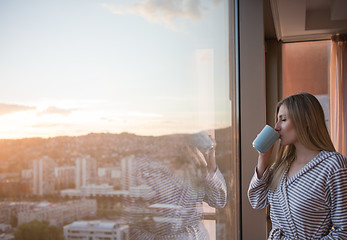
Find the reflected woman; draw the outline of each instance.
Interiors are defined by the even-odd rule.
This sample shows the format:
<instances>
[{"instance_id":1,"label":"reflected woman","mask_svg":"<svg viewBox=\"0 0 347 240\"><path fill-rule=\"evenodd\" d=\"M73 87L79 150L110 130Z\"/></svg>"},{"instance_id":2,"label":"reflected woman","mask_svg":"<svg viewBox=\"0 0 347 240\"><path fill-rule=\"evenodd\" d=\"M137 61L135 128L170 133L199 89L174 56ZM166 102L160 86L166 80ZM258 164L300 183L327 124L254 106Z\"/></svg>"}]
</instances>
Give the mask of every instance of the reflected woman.
<instances>
[{"instance_id":1,"label":"reflected woman","mask_svg":"<svg viewBox=\"0 0 347 240\"><path fill-rule=\"evenodd\" d=\"M170 150L175 149L175 157L168 161L155 159L151 157L143 157L136 159L136 163L133 170L132 181L142 185L150 189L146 191L151 193L143 203L136 215L132 214L130 233L130 239L137 239L146 240L150 239L163 240L175 239L186 240L209 240L208 232L202 224L203 212L202 206L204 201L212 207L218 208L222 208L226 205L227 197L226 183L222 174L216 165L214 146L204 153L193 145L190 137L184 136L178 141L176 135L176 140L170 143L177 146L165 149L170 156ZM138 214L139 211L145 212L140 218ZM175 142L185 143L176 145ZM134 205L139 206L136 202Z\"/></svg>"}]
</instances>

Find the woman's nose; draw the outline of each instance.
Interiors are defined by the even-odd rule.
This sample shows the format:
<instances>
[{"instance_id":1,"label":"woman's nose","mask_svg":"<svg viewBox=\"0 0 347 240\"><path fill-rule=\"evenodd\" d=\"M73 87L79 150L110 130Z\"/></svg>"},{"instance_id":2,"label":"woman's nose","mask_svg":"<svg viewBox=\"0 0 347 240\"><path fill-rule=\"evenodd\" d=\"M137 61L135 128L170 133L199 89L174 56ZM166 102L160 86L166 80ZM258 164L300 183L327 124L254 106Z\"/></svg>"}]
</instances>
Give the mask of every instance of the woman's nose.
<instances>
[{"instance_id":1,"label":"woman's nose","mask_svg":"<svg viewBox=\"0 0 347 240\"><path fill-rule=\"evenodd\" d=\"M278 122L275 124L275 128L273 128L277 131L281 130L280 129Z\"/></svg>"}]
</instances>

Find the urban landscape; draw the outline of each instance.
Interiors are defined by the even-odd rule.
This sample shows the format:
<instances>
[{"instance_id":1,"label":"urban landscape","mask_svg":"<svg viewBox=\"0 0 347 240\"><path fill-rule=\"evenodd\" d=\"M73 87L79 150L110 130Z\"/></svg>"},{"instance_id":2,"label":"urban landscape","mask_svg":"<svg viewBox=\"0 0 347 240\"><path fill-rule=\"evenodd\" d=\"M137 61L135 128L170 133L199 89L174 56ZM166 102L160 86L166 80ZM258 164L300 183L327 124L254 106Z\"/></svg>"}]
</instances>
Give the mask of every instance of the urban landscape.
<instances>
[{"instance_id":1,"label":"urban landscape","mask_svg":"<svg viewBox=\"0 0 347 240\"><path fill-rule=\"evenodd\" d=\"M10 140L0 140L0 179L1 183L0 194L0 240L20 239L20 231L28 224L43 223L55 227L59 233L60 239L129 239L129 228L147 219L160 216L163 210L173 207L155 201L155 193L151 187L139 181L132 175L140 159L158 159L150 163L151 168L158 169L163 163L167 166L173 166L177 169L185 164L177 150L184 135L180 134L157 137L136 135L127 133L118 134L100 133L92 133L87 135L73 137L33 138ZM224 136L229 129L223 129L216 132L217 139L221 139L220 148L228 144ZM217 155L221 166L227 156Z\"/></svg>"}]
</instances>

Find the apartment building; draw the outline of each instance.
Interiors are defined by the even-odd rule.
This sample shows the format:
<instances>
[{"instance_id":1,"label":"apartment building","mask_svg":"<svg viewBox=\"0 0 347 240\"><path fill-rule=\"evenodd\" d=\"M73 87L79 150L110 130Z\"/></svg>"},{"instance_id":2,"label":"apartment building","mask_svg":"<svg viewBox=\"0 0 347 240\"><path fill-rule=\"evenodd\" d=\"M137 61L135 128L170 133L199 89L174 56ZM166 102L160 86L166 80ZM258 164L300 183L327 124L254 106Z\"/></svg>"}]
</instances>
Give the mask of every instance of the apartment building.
<instances>
[{"instance_id":1,"label":"apartment building","mask_svg":"<svg viewBox=\"0 0 347 240\"><path fill-rule=\"evenodd\" d=\"M89 156L81 156L75 159L76 172L75 185L76 189L80 189L83 185L84 186L91 184L96 183L97 179L97 168L96 159L95 159L88 155Z\"/></svg>"},{"instance_id":2,"label":"apartment building","mask_svg":"<svg viewBox=\"0 0 347 240\"><path fill-rule=\"evenodd\" d=\"M49 156L45 156L39 159L35 159L33 162L33 193L37 195L44 195L53 194L55 190L54 185L54 170L55 164L54 160L48 157Z\"/></svg>"},{"instance_id":3,"label":"apartment building","mask_svg":"<svg viewBox=\"0 0 347 240\"><path fill-rule=\"evenodd\" d=\"M62 167L57 167L54 169L55 173L55 183L57 190L65 189L74 187L75 185L76 171L76 167L74 166L60 166Z\"/></svg>"},{"instance_id":4,"label":"apartment building","mask_svg":"<svg viewBox=\"0 0 347 240\"><path fill-rule=\"evenodd\" d=\"M109 221L76 221L68 225L64 226L64 236L65 240L76 240L74 239L87 240L129 240L129 227L119 222Z\"/></svg>"}]
</instances>

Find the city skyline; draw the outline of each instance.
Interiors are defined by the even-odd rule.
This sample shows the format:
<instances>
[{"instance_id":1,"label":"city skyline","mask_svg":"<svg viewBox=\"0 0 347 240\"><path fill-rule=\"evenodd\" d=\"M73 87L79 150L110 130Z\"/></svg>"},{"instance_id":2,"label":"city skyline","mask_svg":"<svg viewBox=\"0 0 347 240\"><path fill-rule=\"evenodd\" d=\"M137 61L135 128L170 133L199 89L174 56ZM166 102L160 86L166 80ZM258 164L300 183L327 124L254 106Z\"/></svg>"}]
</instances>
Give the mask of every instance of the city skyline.
<instances>
[{"instance_id":1,"label":"city skyline","mask_svg":"<svg viewBox=\"0 0 347 240\"><path fill-rule=\"evenodd\" d=\"M116 133L127 132L142 135L160 135L189 132L229 126L230 120L228 57L228 32L223 24L227 24L227 1L217 0L158 2L149 0L119 1L100 1L96 0L80 1L49 1L35 0L29 2L22 0L0 2L0 30L3 36L0 41L0 139L37 137L74 136L105 132Z\"/></svg>"}]
</instances>

